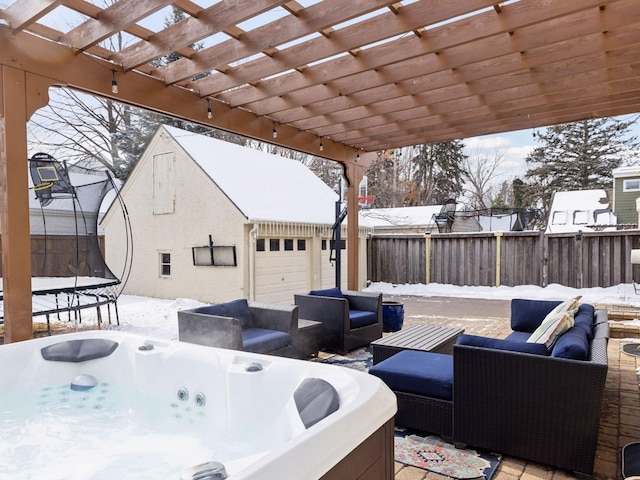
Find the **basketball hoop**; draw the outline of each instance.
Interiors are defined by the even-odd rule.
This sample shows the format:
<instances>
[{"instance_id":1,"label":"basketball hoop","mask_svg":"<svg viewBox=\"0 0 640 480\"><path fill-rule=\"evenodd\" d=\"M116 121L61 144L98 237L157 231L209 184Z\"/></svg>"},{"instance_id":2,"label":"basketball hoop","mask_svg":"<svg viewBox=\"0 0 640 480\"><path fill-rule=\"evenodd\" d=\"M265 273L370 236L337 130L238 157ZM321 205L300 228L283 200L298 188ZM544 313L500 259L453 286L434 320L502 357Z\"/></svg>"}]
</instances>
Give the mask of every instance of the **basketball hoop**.
<instances>
[{"instance_id":1,"label":"basketball hoop","mask_svg":"<svg viewBox=\"0 0 640 480\"><path fill-rule=\"evenodd\" d=\"M374 202L376 197L373 195L366 195L364 196L358 196L358 204L361 208L366 209L372 208L371 207Z\"/></svg>"}]
</instances>

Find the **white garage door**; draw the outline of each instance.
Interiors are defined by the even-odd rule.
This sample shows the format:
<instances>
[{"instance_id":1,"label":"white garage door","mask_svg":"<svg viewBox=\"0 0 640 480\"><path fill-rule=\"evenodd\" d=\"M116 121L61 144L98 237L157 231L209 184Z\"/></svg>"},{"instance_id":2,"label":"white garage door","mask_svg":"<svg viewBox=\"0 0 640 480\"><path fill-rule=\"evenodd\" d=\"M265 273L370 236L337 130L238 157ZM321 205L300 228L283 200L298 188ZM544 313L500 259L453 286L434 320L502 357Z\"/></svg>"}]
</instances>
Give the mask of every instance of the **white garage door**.
<instances>
[{"instance_id":1,"label":"white garage door","mask_svg":"<svg viewBox=\"0 0 640 480\"><path fill-rule=\"evenodd\" d=\"M310 242L303 238L267 238L257 240L256 262L255 295L256 301L272 303L294 304L294 293L307 293L311 288L311 261Z\"/></svg>"}]
</instances>

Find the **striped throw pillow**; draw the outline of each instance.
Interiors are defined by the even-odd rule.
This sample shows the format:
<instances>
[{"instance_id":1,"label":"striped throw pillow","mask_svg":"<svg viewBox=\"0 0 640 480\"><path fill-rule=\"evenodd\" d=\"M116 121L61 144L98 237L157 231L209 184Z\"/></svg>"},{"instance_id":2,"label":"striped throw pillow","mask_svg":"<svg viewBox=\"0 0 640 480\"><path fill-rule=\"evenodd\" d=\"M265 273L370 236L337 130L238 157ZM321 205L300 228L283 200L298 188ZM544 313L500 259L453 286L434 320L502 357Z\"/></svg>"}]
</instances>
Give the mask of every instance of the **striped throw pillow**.
<instances>
[{"instance_id":1,"label":"striped throw pillow","mask_svg":"<svg viewBox=\"0 0 640 480\"><path fill-rule=\"evenodd\" d=\"M561 303L548 314L537 329L530 336L527 341L529 343L544 343L548 350L552 348L557 338L574 325L574 314L578 311L580 296L574 298Z\"/></svg>"}]
</instances>

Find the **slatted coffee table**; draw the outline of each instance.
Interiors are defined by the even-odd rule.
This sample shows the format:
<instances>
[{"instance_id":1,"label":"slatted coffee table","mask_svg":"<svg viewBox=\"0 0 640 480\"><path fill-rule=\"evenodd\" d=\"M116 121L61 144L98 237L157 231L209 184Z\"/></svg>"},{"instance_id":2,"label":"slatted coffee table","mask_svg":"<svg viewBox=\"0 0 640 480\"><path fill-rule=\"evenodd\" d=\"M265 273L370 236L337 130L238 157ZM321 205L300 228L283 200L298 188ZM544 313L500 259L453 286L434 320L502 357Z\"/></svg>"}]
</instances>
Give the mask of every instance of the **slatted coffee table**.
<instances>
[{"instance_id":1,"label":"slatted coffee table","mask_svg":"<svg viewBox=\"0 0 640 480\"><path fill-rule=\"evenodd\" d=\"M463 329L426 325L414 325L377 340L371 342L373 353L373 363L374 365L392 356L402 350L409 350L426 351L438 353L452 354L454 345L458 336L465 331Z\"/></svg>"}]
</instances>

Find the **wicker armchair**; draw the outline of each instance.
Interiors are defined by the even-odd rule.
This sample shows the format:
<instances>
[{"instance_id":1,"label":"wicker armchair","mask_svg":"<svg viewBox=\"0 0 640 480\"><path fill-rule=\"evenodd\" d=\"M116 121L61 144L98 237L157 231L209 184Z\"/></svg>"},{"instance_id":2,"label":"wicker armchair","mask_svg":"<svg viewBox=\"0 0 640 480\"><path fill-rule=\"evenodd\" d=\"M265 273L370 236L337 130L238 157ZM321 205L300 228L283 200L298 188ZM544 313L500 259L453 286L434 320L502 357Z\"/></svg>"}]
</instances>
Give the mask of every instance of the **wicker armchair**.
<instances>
[{"instance_id":1,"label":"wicker armchair","mask_svg":"<svg viewBox=\"0 0 640 480\"><path fill-rule=\"evenodd\" d=\"M382 337L382 294L376 293L349 291L341 291L338 289L316 290L306 294L298 294L294 295L295 304L298 305L300 318L322 322L320 344L320 348L325 349L343 354L349 351L368 345L372 341ZM366 317L374 320L359 321Z\"/></svg>"},{"instance_id":2,"label":"wicker armchair","mask_svg":"<svg viewBox=\"0 0 640 480\"><path fill-rule=\"evenodd\" d=\"M297 306L268 304L241 300L228 303L201 307L178 311L179 340L207 346L292 357L296 356L296 352L291 343L298 327L298 310Z\"/></svg>"}]
</instances>

